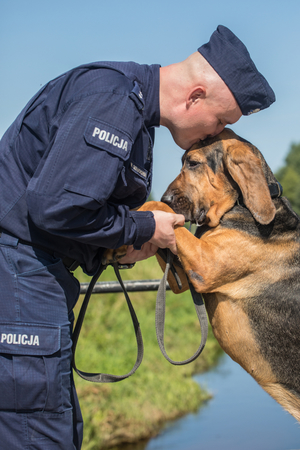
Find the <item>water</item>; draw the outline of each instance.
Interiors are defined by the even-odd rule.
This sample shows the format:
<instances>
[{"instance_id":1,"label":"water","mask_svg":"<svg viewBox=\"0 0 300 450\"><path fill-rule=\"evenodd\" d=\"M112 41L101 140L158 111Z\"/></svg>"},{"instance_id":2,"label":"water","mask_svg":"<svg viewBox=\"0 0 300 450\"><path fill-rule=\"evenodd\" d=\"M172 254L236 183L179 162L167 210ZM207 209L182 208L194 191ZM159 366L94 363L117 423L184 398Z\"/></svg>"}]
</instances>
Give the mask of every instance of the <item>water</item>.
<instances>
[{"instance_id":1,"label":"water","mask_svg":"<svg viewBox=\"0 0 300 450\"><path fill-rule=\"evenodd\" d=\"M145 444L141 444L135 450L300 450L300 426L293 417L287 413L237 364L225 355L218 366L214 369L204 374L195 377L198 382L215 396L195 414L190 414L179 420L172 423L158 436ZM134 445L129 449L134 450Z\"/></svg>"}]
</instances>

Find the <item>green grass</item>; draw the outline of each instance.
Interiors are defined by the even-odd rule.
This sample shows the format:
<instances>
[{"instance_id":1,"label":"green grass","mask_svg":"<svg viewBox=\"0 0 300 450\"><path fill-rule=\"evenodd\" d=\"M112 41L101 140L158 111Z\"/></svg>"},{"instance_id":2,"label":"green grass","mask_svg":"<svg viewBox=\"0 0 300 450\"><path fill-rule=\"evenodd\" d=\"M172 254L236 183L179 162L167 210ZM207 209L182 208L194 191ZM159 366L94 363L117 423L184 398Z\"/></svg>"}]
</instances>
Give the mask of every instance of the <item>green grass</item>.
<instances>
[{"instance_id":1,"label":"green grass","mask_svg":"<svg viewBox=\"0 0 300 450\"><path fill-rule=\"evenodd\" d=\"M207 344L203 352L195 362L185 366L174 366L165 360L160 351L156 340L155 327L155 311L156 292L129 293L141 326L144 344L144 358L142 364L133 376L119 383L101 384L87 382L74 375L84 420L84 439L83 450L98 450L112 447L127 442L133 442L153 436L159 431L165 422L176 418L188 412L195 411L209 395L190 377L195 373L205 370L215 363L221 351L210 329ZM121 375L130 371L136 359L136 343L132 323L123 294L94 294L91 298L77 348L76 363L79 369L89 372L100 372ZM191 296L189 292L179 295L167 292L165 339L166 350L171 358L177 360L189 358L199 346L201 336L198 321ZM122 279L157 279L163 277L154 257L138 264L131 270L122 271ZM108 268L102 276L100 281L110 281L116 279L112 268ZM90 280L82 272L77 271L76 276L82 282ZM78 313L83 298L81 298L74 313Z\"/></svg>"}]
</instances>

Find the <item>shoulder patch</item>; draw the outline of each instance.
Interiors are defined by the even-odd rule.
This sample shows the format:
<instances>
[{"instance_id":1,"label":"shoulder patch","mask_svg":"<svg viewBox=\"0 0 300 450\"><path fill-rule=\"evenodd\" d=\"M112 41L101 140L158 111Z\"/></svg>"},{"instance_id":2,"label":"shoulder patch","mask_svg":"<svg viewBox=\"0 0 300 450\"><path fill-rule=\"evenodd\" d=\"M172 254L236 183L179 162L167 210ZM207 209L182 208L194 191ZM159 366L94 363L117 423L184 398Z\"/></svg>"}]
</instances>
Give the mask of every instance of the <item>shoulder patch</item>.
<instances>
[{"instance_id":1,"label":"shoulder patch","mask_svg":"<svg viewBox=\"0 0 300 450\"><path fill-rule=\"evenodd\" d=\"M97 147L121 158L125 160L129 157L131 150L133 142L129 135L123 131L111 125L97 119L89 118L87 126L85 130L84 137L87 143Z\"/></svg>"}]
</instances>

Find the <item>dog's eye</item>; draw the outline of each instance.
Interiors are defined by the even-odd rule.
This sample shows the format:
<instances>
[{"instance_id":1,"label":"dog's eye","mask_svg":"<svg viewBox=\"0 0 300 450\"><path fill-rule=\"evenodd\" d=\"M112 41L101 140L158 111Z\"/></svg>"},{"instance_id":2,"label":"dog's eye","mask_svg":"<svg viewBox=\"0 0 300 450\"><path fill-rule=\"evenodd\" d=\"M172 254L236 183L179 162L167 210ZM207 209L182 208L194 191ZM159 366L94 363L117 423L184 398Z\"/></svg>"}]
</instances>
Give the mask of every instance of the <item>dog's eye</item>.
<instances>
[{"instance_id":1,"label":"dog's eye","mask_svg":"<svg viewBox=\"0 0 300 450\"><path fill-rule=\"evenodd\" d=\"M202 163L201 162L194 160L189 160L187 161L187 165L189 168L193 168L198 166Z\"/></svg>"}]
</instances>

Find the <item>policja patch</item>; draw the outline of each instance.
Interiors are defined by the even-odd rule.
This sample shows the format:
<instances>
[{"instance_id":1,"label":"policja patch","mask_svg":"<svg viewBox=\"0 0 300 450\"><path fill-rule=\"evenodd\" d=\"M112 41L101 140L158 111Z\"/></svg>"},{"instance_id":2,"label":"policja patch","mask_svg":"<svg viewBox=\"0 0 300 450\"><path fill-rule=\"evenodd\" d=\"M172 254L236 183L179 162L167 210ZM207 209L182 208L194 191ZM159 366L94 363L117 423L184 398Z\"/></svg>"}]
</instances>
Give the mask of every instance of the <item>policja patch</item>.
<instances>
[{"instance_id":1,"label":"policja patch","mask_svg":"<svg viewBox=\"0 0 300 450\"><path fill-rule=\"evenodd\" d=\"M60 342L61 330L59 326L52 326L41 324L25 324L21 323L17 325L13 323L0 323L0 353L18 355L31 355L38 356L40 355L45 356L55 354L60 348Z\"/></svg>"},{"instance_id":2,"label":"policja patch","mask_svg":"<svg viewBox=\"0 0 300 450\"><path fill-rule=\"evenodd\" d=\"M125 160L129 157L131 151L132 145L132 141L128 134L115 127L97 119L89 118L87 126L84 135L85 140L87 143L107 151L112 154L116 155Z\"/></svg>"}]
</instances>

